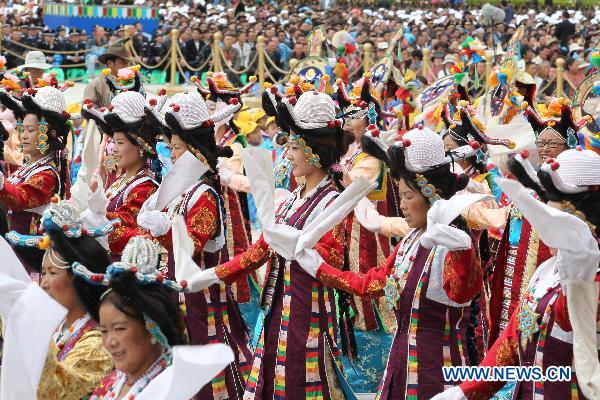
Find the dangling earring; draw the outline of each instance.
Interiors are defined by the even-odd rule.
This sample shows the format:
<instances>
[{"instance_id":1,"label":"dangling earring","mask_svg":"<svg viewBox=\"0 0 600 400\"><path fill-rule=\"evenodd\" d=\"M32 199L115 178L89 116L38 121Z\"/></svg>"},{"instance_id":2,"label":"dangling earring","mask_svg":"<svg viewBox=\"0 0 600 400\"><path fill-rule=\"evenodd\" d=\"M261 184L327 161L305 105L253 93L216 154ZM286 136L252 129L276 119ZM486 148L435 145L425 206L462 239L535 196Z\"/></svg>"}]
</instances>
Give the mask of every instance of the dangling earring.
<instances>
[{"instance_id":1,"label":"dangling earring","mask_svg":"<svg viewBox=\"0 0 600 400\"><path fill-rule=\"evenodd\" d=\"M47 143L48 137L48 125L44 117L42 117L38 125L38 142L36 148L40 151L42 155L46 153L50 147Z\"/></svg>"},{"instance_id":2,"label":"dangling earring","mask_svg":"<svg viewBox=\"0 0 600 400\"><path fill-rule=\"evenodd\" d=\"M144 154L144 152L142 148L140 146L139 150L139 154L140 158L143 158Z\"/></svg>"}]
</instances>

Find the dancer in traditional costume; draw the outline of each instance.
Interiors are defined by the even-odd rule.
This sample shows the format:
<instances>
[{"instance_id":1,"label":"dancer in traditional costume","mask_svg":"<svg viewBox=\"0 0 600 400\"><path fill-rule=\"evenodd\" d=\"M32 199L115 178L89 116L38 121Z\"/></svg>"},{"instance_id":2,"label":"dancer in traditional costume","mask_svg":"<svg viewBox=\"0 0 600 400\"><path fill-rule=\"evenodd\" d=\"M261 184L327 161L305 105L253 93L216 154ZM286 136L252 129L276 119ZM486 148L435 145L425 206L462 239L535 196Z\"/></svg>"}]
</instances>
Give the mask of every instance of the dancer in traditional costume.
<instances>
[{"instance_id":1,"label":"dancer in traditional costume","mask_svg":"<svg viewBox=\"0 0 600 400\"><path fill-rule=\"evenodd\" d=\"M53 86L47 86L36 89L32 88L23 93L21 97L17 98L3 90L0 93L0 101L14 112L18 119L16 129L19 133L23 152L28 161L13 174L7 177L0 175L0 205L8 211L7 217L10 229L24 235L36 234L41 214L55 194L64 197L68 183L67 160L64 151L70 127L68 114L64 112L66 105L63 91L68 85L60 89ZM40 271L42 252L36 249L28 249L16 248L15 250L30 273L36 274Z\"/></svg>"},{"instance_id":2,"label":"dancer in traditional costume","mask_svg":"<svg viewBox=\"0 0 600 400\"><path fill-rule=\"evenodd\" d=\"M462 146L474 148L472 157L458 159L454 162L469 176L470 181L466 190L473 193L481 193L491 195L495 186L493 179L493 175L487 172L487 145L501 145L509 148L514 147L514 143L506 139L492 139L485 134L485 127L473 114L467 101L460 101L454 108L445 107L442 116L446 128L443 134L443 140L446 151L454 151ZM488 277L487 267L491 257L489 236L487 229L494 227L498 229L505 226L508 209L497 210L498 206L494 200L489 201L476 203L463 212L463 216L472 230L475 246L483 269L484 277ZM487 344L487 339L489 327L489 319L487 307L489 293L483 290L478 299L473 302L471 308L471 320L468 333L468 339L471 361L473 365L477 364L479 359L483 358ZM456 110L453 114L452 109Z\"/></svg>"},{"instance_id":3,"label":"dancer in traditional costume","mask_svg":"<svg viewBox=\"0 0 600 400\"><path fill-rule=\"evenodd\" d=\"M37 395L38 399L55 399L78 400L91 394L102 378L112 370L112 361L109 353L103 348L101 335L97 329L98 315L97 305L103 289L87 282L73 272L72 266L74 262L84 263L95 273L105 273L110 261L108 254L94 238L107 234L114 229L117 221L100 228L86 231L78 212L68 201L62 201L56 204L50 204L44 213L41 222L41 226L45 232L45 236L25 236L12 231L7 236L7 241L16 246L33 246L45 249L42 265L43 276L40 285L51 297L67 309L67 316L53 336L39 384Z\"/></svg>"},{"instance_id":4,"label":"dancer in traditional costume","mask_svg":"<svg viewBox=\"0 0 600 400\"><path fill-rule=\"evenodd\" d=\"M110 265L106 273L93 272L84 264L77 262L71 267L76 276L104 289L96 305L99 318L98 329L101 333L104 346L111 356L116 370L105 376L91 395L91 400L134 399L140 394L150 398L189 399L231 359L231 350L221 345L208 351L199 347L172 347L185 343L183 316L170 292L184 291L182 287L162 275L157 268L160 261L160 246L149 238L133 237L125 248L121 261ZM196 374L195 379L182 379L180 375ZM174 369L169 373L162 373L168 368ZM183 368L176 368L183 360ZM215 358L202 359L207 356Z\"/></svg>"},{"instance_id":5,"label":"dancer in traditional costume","mask_svg":"<svg viewBox=\"0 0 600 400\"><path fill-rule=\"evenodd\" d=\"M489 305L490 319L490 329L489 344L493 344L509 322L510 317L527 289L531 276L539 265L551 256L547 247L539 238L537 233L515 205L511 203L507 208L508 215L502 238L499 244L495 259L493 263L493 269L490 281L490 301ZM552 101L548 108L551 114L541 116L530 107L524 112L533 129L536 139L537 158L542 163L555 158L564 151L577 146L577 132L581 124L574 122L568 100L560 98ZM525 151L516 157L529 157L529 152Z\"/></svg>"},{"instance_id":6,"label":"dancer in traditional costume","mask_svg":"<svg viewBox=\"0 0 600 400\"><path fill-rule=\"evenodd\" d=\"M201 95L195 92L175 94L165 115L165 121L169 129L173 166L162 182L157 192L145 202L137 220L141 227L148 230L169 252L173 251L171 227L173 217L178 214L185 218L188 234L194 242L193 258L202 269L210 270L228 259L226 243L226 211L217 174L218 157L229 157L233 154L230 148L217 146L214 137L214 122L209 115L206 104ZM241 398L246 376L250 368L251 353L248 347L247 329L234 299L231 287L223 284L212 286L198 293L185 293L185 300L187 331L192 344L225 343L231 347L235 355L235 361L199 394L199 399ZM231 114L236 106L230 105L228 109L223 110L223 114ZM173 277L173 269L169 266L168 276ZM152 114L159 124L160 114ZM220 115L212 114L216 119Z\"/></svg>"},{"instance_id":7,"label":"dancer in traditional costume","mask_svg":"<svg viewBox=\"0 0 600 400\"><path fill-rule=\"evenodd\" d=\"M599 318L597 280L599 275L600 252L598 248L600 196L596 189L600 183L600 155L588 150L566 150L549 162L544 163L536 177L532 166L525 160L526 166L517 174L520 181L537 188L547 205L533 198L524 187L513 181L500 182L501 186L540 235L540 239L550 246L553 257L541 264L534 273L506 328L488 352L481 366L536 366L547 372L549 367L574 367L570 380L557 381L541 380L517 382L506 398L519 399L594 399L600 396L599 356L600 342L596 334ZM468 381L437 396L436 400L490 398L503 387L504 382Z\"/></svg>"},{"instance_id":8,"label":"dancer in traditional costume","mask_svg":"<svg viewBox=\"0 0 600 400\"><path fill-rule=\"evenodd\" d=\"M398 327L390 352L388 363L377 395L377 399L427 399L451 383L444 381L441 365L469 365L469 354L465 341L471 301L482 291L482 270L464 222L459 218L454 222L463 229L449 225L465 207L486 196L473 194L452 197L456 192L465 188L469 180L468 176L455 174L450 171L451 157L446 157L442 140L435 132L421 126L406 133L403 138L386 152L381 149L380 155L390 167L392 177L399 180L402 213L412 229L382 266L372 266L365 274L340 270L323 261L312 249L306 249L301 256L296 248L296 256L301 266L311 275L327 285L369 298L385 297L386 301L395 314Z\"/></svg>"},{"instance_id":9,"label":"dancer in traditional costume","mask_svg":"<svg viewBox=\"0 0 600 400\"><path fill-rule=\"evenodd\" d=\"M338 80L337 100L344 117L344 129L351 134L354 140L348 151L342 158L340 164L344 173L345 186L361 175L377 184L377 188L367 197L382 216L387 214L387 171L383 162L364 151L360 140L366 132L377 131L382 128L382 110L379 101L374 95L369 75L365 74L361 81L357 82L351 93L347 92L343 82ZM350 301L354 312L353 323L356 330L356 343L358 358L353 364L353 368L348 368L349 380L353 383L357 392L374 392L387 361L385 352L380 350L389 348L396 326L393 314L379 299L360 298L355 296ZM369 268L383 263L390 253L390 239L382 234L372 232L362 225L353 214L347 222L350 270L359 273L366 273ZM349 352L351 362L355 355Z\"/></svg>"},{"instance_id":10,"label":"dancer in traditional costume","mask_svg":"<svg viewBox=\"0 0 600 400\"><path fill-rule=\"evenodd\" d=\"M293 258L293 250L267 243L265 234L245 252L213 269L199 271L185 254L191 245L183 232L176 235L180 243L175 249L178 280L184 276L191 291L197 291L218 283L231 283L259 268L268 261L265 283L262 290L261 307L264 317L260 337L255 350L252 368L244 394L244 399L261 399L270 398L292 400L311 398L335 399L344 397L336 370L339 366L338 329L334 291L304 272ZM273 220L292 231L305 228L335 201L342 180L330 168L336 164L348 145L345 141L340 121L335 119L335 104L327 94L316 91L303 92L294 107L286 97L276 106L279 116L291 130L288 157L291 161L296 178L303 178L304 183L279 205ZM344 224L340 223L321 238L316 245L317 251L335 268L343 269L345 262L345 243ZM253 191L260 214L259 193ZM267 193L264 198L273 198Z\"/></svg>"},{"instance_id":11,"label":"dancer in traditional costume","mask_svg":"<svg viewBox=\"0 0 600 400\"><path fill-rule=\"evenodd\" d=\"M166 101L166 96L163 91L158 99L149 104L140 93L133 91L126 91L118 94L111 100L111 104L103 113L93 107L91 103L86 104L83 112L85 117L94 120L101 131L113 140L114 145L113 154L118 172L117 180L105 191L101 181L97 185L88 202L88 208L83 214L86 223L93 226L110 219L120 218L122 225L109 235L108 242L113 261L118 260L129 239L144 233L137 223L137 216L143 204L157 190L158 182L154 179L160 176L160 166L156 150L157 137L161 133L160 126L146 117L146 108L160 110Z\"/></svg>"},{"instance_id":12,"label":"dancer in traditional costume","mask_svg":"<svg viewBox=\"0 0 600 400\"><path fill-rule=\"evenodd\" d=\"M243 108L241 96L249 91L256 81L256 77L250 77L248 84L241 88L234 88L226 74L222 72L207 76L207 88L203 87L198 80L194 80L201 94L215 103L215 111L211 113L212 118L215 123L215 135L217 145L221 147L230 147L233 152L232 157L222 160L219 167L219 174L222 185L221 189L227 214L226 227L227 250L230 257L240 254L246 250L252 242L248 205L246 194L251 190L247 179L244 175L244 169L240 154L242 149L246 146L245 137L241 135L233 119L234 115ZM255 273L234 283L232 287L236 301L241 304L250 302L250 307L244 309L248 322L253 325L256 315L256 303L258 296L258 284Z\"/></svg>"}]
</instances>

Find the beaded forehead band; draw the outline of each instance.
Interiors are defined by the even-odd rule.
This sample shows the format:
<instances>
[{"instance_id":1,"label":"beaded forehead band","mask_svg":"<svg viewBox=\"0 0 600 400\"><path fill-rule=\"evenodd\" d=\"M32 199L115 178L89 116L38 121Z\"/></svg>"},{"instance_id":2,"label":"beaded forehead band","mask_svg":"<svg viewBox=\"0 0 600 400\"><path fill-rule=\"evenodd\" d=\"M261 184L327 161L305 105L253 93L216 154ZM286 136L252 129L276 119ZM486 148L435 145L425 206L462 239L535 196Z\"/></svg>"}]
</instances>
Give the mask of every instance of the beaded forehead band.
<instances>
[{"instance_id":1,"label":"beaded forehead band","mask_svg":"<svg viewBox=\"0 0 600 400\"><path fill-rule=\"evenodd\" d=\"M322 168L319 155L314 153L310 146L307 145L304 139L292 132L290 136L291 141L297 143L303 153L305 158L309 164L318 168Z\"/></svg>"},{"instance_id":2,"label":"beaded forehead band","mask_svg":"<svg viewBox=\"0 0 600 400\"><path fill-rule=\"evenodd\" d=\"M63 260L57 253L54 248L52 244L45 252L42 261L42 265L49 264L53 267L60 269L67 269L71 267L68 262Z\"/></svg>"}]
</instances>

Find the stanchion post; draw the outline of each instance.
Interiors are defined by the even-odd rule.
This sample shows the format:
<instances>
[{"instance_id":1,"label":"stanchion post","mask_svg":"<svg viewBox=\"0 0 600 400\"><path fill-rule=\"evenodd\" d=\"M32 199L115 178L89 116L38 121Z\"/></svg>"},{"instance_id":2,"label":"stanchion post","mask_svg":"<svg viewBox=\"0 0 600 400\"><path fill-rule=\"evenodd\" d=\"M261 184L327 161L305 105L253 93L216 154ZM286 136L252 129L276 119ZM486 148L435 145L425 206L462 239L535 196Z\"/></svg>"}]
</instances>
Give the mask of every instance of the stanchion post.
<instances>
[{"instance_id":1,"label":"stanchion post","mask_svg":"<svg viewBox=\"0 0 600 400\"><path fill-rule=\"evenodd\" d=\"M126 25L123 32L124 36L123 38L126 50L127 50L132 57L133 59L133 48L132 37L131 33L132 33L131 29L133 28L134 30L134 27L130 25Z\"/></svg>"},{"instance_id":2,"label":"stanchion post","mask_svg":"<svg viewBox=\"0 0 600 400\"><path fill-rule=\"evenodd\" d=\"M265 76L265 37L261 34L257 39L258 63L258 76L260 88L261 91L264 90Z\"/></svg>"},{"instance_id":3,"label":"stanchion post","mask_svg":"<svg viewBox=\"0 0 600 400\"><path fill-rule=\"evenodd\" d=\"M369 43L365 43L363 47L364 52L363 57L363 71L365 72L369 71L372 65L372 55L371 57L372 51L372 45Z\"/></svg>"},{"instance_id":4,"label":"stanchion post","mask_svg":"<svg viewBox=\"0 0 600 400\"><path fill-rule=\"evenodd\" d=\"M298 59L294 58L290 58L289 62L288 64L290 69L290 73L295 68L299 61Z\"/></svg>"},{"instance_id":5,"label":"stanchion post","mask_svg":"<svg viewBox=\"0 0 600 400\"><path fill-rule=\"evenodd\" d=\"M559 57L556 61L557 70L556 71L556 85L557 95L559 96L563 96L564 94L564 72L565 60Z\"/></svg>"},{"instance_id":6,"label":"stanchion post","mask_svg":"<svg viewBox=\"0 0 600 400\"><path fill-rule=\"evenodd\" d=\"M171 29L171 52L170 57L171 55L170 66L170 86L176 86L177 64L177 50L176 46L178 46L178 29Z\"/></svg>"},{"instance_id":7,"label":"stanchion post","mask_svg":"<svg viewBox=\"0 0 600 400\"><path fill-rule=\"evenodd\" d=\"M423 76L427 79L428 79L428 74L430 70L431 54L431 50L428 48L424 48L423 51L422 75Z\"/></svg>"},{"instance_id":8,"label":"stanchion post","mask_svg":"<svg viewBox=\"0 0 600 400\"><path fill-rule=\"evenodd\" d=\"M220 46L221 46L222 35L220 32L216 32L213 36L213 68L214 72L219 72L222 70L221 59L221 50Z\"/></svg>"},{"instance_id":9,"label":"stanchion post","mask_svg":"<svg viewBox=\"0 0 600 400\"><path fill-rule=\"evenodd\" d=\"M490 89L489 78L491 74L493 65L493 54L492 52L488 50L485 55L485 80L486 94Z\"/></svg>"}]
</instances>

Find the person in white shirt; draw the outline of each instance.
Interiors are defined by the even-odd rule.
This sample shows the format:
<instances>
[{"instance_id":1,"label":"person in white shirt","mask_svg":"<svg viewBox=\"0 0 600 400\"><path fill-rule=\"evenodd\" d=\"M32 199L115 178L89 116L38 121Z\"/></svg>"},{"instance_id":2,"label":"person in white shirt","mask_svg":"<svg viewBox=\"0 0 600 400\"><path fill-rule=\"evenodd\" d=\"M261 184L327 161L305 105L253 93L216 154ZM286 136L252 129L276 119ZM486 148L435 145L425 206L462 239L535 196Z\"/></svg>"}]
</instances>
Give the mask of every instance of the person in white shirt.
<instances>
[{"instance_id":1,"label":"person in white shirt","mask_svg":"<svg viewBox=\"0 0 600 400\"><path fill-rule=\"evenodd\" d=\"M250 61L251 51L252 53L252 48L250 44L246 40L246 32L239 32L237 36L237 40L233 47L238 51L241 56L241 65L243 68L247 68Z\"/></svg>"}]
</instances>

